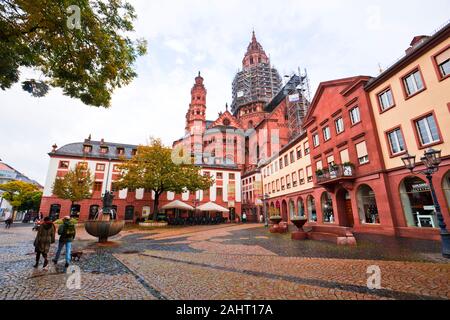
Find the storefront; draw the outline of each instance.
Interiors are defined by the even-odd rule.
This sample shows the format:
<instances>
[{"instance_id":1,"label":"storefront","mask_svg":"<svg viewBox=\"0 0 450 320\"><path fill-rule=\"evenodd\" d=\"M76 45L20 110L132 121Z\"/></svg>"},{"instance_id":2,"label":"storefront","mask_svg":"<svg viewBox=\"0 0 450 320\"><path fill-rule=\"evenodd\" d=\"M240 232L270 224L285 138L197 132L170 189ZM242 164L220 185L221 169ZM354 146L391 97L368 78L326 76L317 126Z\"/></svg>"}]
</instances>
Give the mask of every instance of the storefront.
<instances>
[{"instance_id":1,"label":"storefront","mask_svg":"<svg viewBox=\"0 0 450 320\"><path fill-rule=\"evenodd\" d=\"M408 227L431 228L437 228L438 226L434 204L430 188L426 182L420 178L411 176L404 179L400 185L400 196L407 224Z\"/></svg>"},{"instance_id":2,"label":"storefront","mask_svg":"<svg viewBox=\"0 0 450 320\"><path fill-rule=\"evenodd\" d=\"M358 188L357 194L358 208L359 217L362 224L380 224L380 220L378 212L378 208L376 200L375 193L372 188L367 185L363 185Z\"/></svg>"}]
</instances>

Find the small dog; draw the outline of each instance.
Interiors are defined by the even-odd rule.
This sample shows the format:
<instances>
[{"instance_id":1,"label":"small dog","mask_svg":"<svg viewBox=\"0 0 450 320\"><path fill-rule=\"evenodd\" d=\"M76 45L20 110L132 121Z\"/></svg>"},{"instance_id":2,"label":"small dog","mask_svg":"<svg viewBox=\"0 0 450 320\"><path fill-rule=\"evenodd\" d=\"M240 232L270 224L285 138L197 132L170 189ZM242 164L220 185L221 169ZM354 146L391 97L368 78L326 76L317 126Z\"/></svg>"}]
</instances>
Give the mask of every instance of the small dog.
<instances>
[{"instance_id":1,"label":"small dog","mask_svg":"<svg viewBox=\"0 0 450 320\"><path fill-rule=\"evenodd\" d=\"M80 261L81 256L82 258L83 252L81 251L75 251L71 253L71 260L74 261Z\"/></svg>"}]
</instances>

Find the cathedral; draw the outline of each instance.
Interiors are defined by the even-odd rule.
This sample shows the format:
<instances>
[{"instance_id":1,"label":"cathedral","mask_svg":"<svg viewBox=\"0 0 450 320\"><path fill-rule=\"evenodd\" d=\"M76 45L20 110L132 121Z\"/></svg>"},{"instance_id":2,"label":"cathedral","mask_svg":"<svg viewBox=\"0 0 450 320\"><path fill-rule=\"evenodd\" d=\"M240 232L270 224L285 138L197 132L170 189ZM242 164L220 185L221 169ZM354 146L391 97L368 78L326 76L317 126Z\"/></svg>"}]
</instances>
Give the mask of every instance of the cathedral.
<instances>
[{"instance_id":1,"label":"cathedral","mask_svg":"<svg viewBox=\"0 0 450 320\"><path fill-rule=\"evenodd\" d=\"M207 98L207 91L204 79L199 72L191 91L191 100L186 116L185 136L173 143L174 149L179 148L193 156L197 165L201 166L238 167L246 184L247 190L243 190L243 203L251 220L257 218L262 210L262 179L258 167L275 155L294 138L289 127L291 122L289 108L298 109L298 100L291 101L290 97L301 94L298 89L301 80L299 76L293 75L283 87L279 73L271 64L270 60L253 32L252 38L242 61L242 70L237 73L232 84L232 95L233 99L230 110L227 103L224 111L219 113L219 117L214 120L206 120ZM294 125L298 128L302 127L299 123Z\"/></svg>"}]
</instances>

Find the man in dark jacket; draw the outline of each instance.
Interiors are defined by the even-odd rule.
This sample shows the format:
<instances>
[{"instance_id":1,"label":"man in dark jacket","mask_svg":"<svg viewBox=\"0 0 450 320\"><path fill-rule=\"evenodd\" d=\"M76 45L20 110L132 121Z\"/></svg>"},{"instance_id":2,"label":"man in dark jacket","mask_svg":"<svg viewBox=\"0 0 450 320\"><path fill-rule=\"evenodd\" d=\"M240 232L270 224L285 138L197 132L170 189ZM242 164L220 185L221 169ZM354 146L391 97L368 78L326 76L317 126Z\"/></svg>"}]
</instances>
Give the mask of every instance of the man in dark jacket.
<instances>
[{"instance_id":1,"label":"man in dark jacket","mask_svg":"<svg viewBox=\"0 0 450 320\"><path fill-rule=\"evenodd\" d=\"M71 221L69 216L65 216L63 223L58 229L58 233L60 236L59 240L58 247L55 257L52 261L53 261L55 265L57 264L63 247L65 246L65 257L66 261L65 265L66 269L69 265L71 260L71 246L76 234L76 230L75 226Z\"/></svg>"},{"instance_id":2,"label":"man in dark jacket","mask_svg":"<svg viewBox=\"0 0 450 320\"><path fill-rule=\"evenodd\" d=\"M49 217L46 217L43 223L39 229L34 242L35 249L36 255L36 265L35 263L34 268L38 267L41 253L44 258L44 263L43 267L45 268L48 264L47 254L48 254L51 244L55 242L55 228Z\"/></svg>"}]
</instances>

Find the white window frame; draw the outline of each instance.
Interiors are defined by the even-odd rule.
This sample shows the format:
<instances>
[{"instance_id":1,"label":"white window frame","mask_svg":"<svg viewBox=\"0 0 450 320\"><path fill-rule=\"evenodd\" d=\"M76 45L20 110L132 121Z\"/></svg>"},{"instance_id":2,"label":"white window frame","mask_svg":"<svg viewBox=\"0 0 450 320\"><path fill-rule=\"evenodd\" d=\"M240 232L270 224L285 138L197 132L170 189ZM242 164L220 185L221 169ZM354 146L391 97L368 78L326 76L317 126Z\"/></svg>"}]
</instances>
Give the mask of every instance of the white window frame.
<instances>
[{"instance_id":1,"label":"white window frame","mask_svg":"<svg viewBox=\"0 0 450 320\"><path fill-rule=\"evenodd\" d=\"M345 127L344 122L342 117L339 117L339 118L335 120L335 125L337 134L343 133L345 131Z\"/></svg>"},{"instance_id":2,"label":"white window frame","mask_svg":"<svg viewBox=\"0 0 450 320\"><path fill-rule=\"evenodd\" d=\"M355 106L349 111L352 124L353 125L357 124L361 122L361 118L359 106ZM357 113L356 114L353 112L357 111ZM354 116L357 115L357 117Z\"/></svg>"},{"instance_id":3,"label":"white window frame","mask_svg":"<svg viewBox=\"0 0 450 320\"><path fill-rule=\"evenodd\" d=\"M390 88L377 95L380 103L381 109L383 111L387 110L391 108L395 105L392 91ZM389 92L390 94L390 95L388 94Z\"/></svg>"},{"instance_id":4,"label":"white window frame","mask_svg":"<svg viewBox=\"0 0 450 320\"><path fill-rule=\"evenodd\" d=\"M402 132L400 128L395 129L395 130L388 132L388 138L392 155L395 155L403 153L406 149L405 140L403 136ZM402 138L403 142L403 150L401 150L401 147L399 138L398 134L400 134ZM396 146L399 151L398 152L394 152L394 145ZM391 139L391 134L393 134L394 140Z\"/></svg>"},{"instance_id":5,"label":"white window frame","mask_svg":"<svg viewBox=\"0 0 450 320\"><path fill-rule=\"evenodd\" d=\"M425 87L420 70L415 70L408 75L403 78L403 82L407 96L411 96L424 89ZM408 84L408 79L412 79L413 80L411 84L412 84L413 88L410 88ZM423 87L419 88L418 78L416 77L419 77L422 86ZM412 90L414 91L409 91Z\"/></svg>"},{"instance_id":6,"label":"white window frame","mask_svg":"<svg viewBox=\"0 0 450 320\"><path fill-rule=\"evenodd\" d=\"M316 133L312 135L313 142L313 146L316 147L318 147L320 144L320 140L319 135L320 134Z\"/></svg>"},{"instance_id":7,"label":"white window frame","mask_svg":"<svg viewBox=\"0 0 450 320\"><path fill-rule=\"evenodd\" d=\"M325 141L329 141L331 138L331 131L329 126L327 126L322 129L324 140Z\"/></svg>"},{"instance_id":8,"label":"white window frame","mask_svg":"<svg viewBox=\"0 0 450 320\"><path fill-rule=\"evenodd\" d=\"M430 145L440 141L440 138L439 131L436 132L438 137L437 136L437 140L434 140L430 127L428 120L428 118L432 118L435 122L436 128L437 131L438 129L436 120L432 114L430 115L425 117L417 120L415 122L417 133L418 134L421 145L424 146ZM424 143L419 126L419 122L424 121L424 120L426 132L430 142L426 143Z\"/></svg>"}]
</instances>

